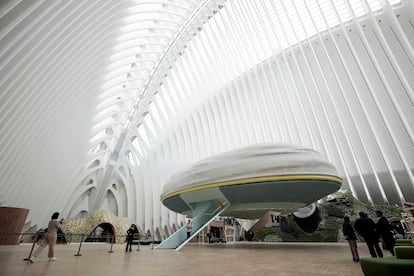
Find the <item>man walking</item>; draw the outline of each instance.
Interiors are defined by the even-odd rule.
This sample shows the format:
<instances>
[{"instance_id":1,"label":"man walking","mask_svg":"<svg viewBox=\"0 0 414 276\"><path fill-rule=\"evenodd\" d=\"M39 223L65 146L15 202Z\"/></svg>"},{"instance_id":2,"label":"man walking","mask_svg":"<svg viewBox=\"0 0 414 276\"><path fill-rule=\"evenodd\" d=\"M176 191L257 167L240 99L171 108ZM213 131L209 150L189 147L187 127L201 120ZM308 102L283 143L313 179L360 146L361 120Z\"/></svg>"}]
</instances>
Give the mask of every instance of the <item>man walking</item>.
<instances>
[{"instance_id":1,"label":"man walking","mask_svg":"<svg viewBox=\"0 0 414 276\"><path fill-rule=\"evenodd\" d=\"M359 217L355 222L354 227L357 232L363 237L368 247L370 253L372 257L383 257L383 253L379 245L379 237L375 230L376 226L374 221L370 218L369 219L368 215L363 212L359 212L360 219Z\"/></svg>"},{"instance_id":2,"label":"man walking","mask_svg":"<svg viewBox=\"0 0 414 276\"><path fill-rule=\"evenodd\" d=\"M395 241L390 225L388 221L384 216L382 211L379 210L375 212L378 218L379 218L376 224L376 229L378 233L381 237L385 245L386 249L390 251L390 252L394 257L394 249Z\"/></svg>"}]
</instances>

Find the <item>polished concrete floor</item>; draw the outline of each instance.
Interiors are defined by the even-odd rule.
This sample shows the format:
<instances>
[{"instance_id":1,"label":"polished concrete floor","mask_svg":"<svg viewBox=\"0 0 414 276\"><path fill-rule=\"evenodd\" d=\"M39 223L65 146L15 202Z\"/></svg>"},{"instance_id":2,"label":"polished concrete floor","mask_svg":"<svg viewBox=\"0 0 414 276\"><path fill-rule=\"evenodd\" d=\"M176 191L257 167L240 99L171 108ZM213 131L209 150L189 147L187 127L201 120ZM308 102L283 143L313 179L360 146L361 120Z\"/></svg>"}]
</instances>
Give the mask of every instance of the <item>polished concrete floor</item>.
<instances>
[{"instance_id":1,"label":"polished concrete floor","mask_svg":"<svg viewBox=\"0 0 414 276\"><path fill-rule=\"evenodd\" d=\"M56 245L56 255L59 259L55 262L47 262L47 247L39 257L36 263L31 264L24 260L30 254L31 244L11 245L0 245L0 276L29 275L51 275L56 276L75 275L79 276L90 275L102 276L107 275L115 276L122 275L178 275L182 276L191 275L247 275L251 276L268 275L336 275L349 275L356 276L363 275L359 263L353 263L347 243L267 243L241 242L232 244L199 244L195 243L187 245L180 252L164 249L156 250L150 245L141 245L139 252L135 244L132 252L125 253L123 244L113 245L111 254L111 244L99 243L83 243L79 251L79 244ZM369 257L368 251L364 243L359 243L360 257ZM81 256L75 256L79 252ZM389 252L383 252L387 256Z\"/></svg>"}]
</instances>

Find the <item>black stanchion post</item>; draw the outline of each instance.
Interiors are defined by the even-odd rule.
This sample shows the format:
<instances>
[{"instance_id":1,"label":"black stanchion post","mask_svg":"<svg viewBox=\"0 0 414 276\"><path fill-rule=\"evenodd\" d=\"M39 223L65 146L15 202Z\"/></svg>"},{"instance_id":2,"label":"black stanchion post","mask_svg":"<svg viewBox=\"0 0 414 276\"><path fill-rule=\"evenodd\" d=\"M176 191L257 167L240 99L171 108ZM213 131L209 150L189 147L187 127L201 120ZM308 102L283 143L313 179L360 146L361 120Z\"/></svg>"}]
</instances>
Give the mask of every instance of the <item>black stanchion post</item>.
<instances>
[{"instance_id":1,"label":"black stanchion post","mask_svg":"<svg viewBox=\"0 0 414 276\"><path fill-rule=\"evenodd\" d=\"M138 235L138 245L136 251L140 251L140 235Z\"/></svg>"},{"instance_id":2,"label":"black stanchion post","mask_svg":"<svg viewBox=\"0 0 414 276\"><path fill-rule=\"evenodd\" d=\"M82 245L83 239L84 234L82 232L81 237L81 239L78 250L77 254L73 255L76 256L81 256L80 251Z\"/></svg>"},{"instance_id":3,"label":"black stanchion post","mask_svg":"<svg viewBox=\"0 0 414 276\"><path fill-rule=\"evenodd\" d=\"M36 238L34 238L33 241L33 243L28 257L23 260L26 261L30 260L32 254L36 243Z\"/></svg>"},{"instance_id":4,"label":"black stanchion post","mask_svg":"<svg viewBox=\"0 0 414 276\"><path fill-rule=\"evenodd\" d=\"M112 251L113 247L113 245L115 237L113 234L111 241L110 251L109 249L108 253L113 253L113 249Z\"/></svg>"},{"instance_id":5,"label":"black stanchion post","mask_svg":"<svg viewBox=\"0 0 414 276\"><path fill-rule=\"evenodd\" d=\"M151 249L154 249L154 236L152 236L151 247Z\"/></svg>"}]
</instances>

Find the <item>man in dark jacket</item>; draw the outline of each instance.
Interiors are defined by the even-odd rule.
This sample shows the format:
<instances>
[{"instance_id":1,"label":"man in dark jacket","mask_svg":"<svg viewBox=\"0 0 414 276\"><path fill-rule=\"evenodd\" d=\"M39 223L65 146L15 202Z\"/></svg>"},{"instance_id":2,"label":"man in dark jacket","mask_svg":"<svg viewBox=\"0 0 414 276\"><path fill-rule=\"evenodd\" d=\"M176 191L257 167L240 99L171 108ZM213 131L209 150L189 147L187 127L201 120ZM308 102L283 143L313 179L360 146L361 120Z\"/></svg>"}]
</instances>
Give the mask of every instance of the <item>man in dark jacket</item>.
<instances>
[{"instance_id":1,"label":"man in dark jacket","mask_svg":"<svg viewBox=\"0 0 414 276\"><path fill-rule=\"evenodd\" d=\"M378 233L379 234L380 234L383 241L387 250L389 250L394 257L395 253L394 255L394 249L395 241L390 225L388 221L384 216L382 211L379 210L375 212L378 218L379 218L376 224L376 229Z\"/></svg>"},{"instance_id":2,"label":"man in dark jacket","mask_svg":"<svg viewBox=\"0 0 414 276\"><path fill-rule=\"evenodd\" d=\"M355 222L354 227L357 232L363 237L368 247L370 253L372 257L383 257L383 253L379 245L379 237L375 230L376 226L374 221L368 217L368 215L363 212L359 212L360 219L359 217Z\"/></svg>"}]
</instances>

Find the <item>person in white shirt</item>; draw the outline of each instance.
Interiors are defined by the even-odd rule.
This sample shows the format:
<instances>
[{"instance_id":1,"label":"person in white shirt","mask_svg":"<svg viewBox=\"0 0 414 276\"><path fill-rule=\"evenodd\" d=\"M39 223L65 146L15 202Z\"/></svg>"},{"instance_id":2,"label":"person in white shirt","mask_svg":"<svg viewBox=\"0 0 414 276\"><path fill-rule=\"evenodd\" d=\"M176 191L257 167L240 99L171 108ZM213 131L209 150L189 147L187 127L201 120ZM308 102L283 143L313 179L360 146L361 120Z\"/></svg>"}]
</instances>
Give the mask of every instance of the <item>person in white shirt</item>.
<instances>
[{"instance_id":1,"label":"person in white shirt","mask_svg":"<svg viewBox=\"0 0 414 276\"><path fill-rule=\"evenodd\" d=\"M190 220L188 220L188 222L186 226L187 230L187 239L190 238L192 230L192 225Z\"/></svg>"},{"instance_id":2,"label":"person in white shirt","mask_svg":"<svg viewBox=\"0 0 414 276\"><path fill-rule=\"evenodd\" d=\"M35 262L37 257L47 245L49 246L48 251L49 262L50 261L56 261L57 259L58 258L54 256L54 247L56 243L57 239L57 232L60 228L60 221L58 221L59 213L60 212L56 212L51 216L51 220L49 221L46 235L39 246L32 255L29 260L32 264L33 263Z\"/></svg>"}]
</instances>

